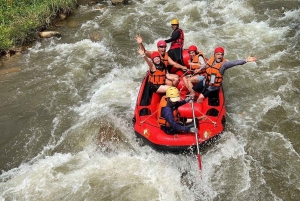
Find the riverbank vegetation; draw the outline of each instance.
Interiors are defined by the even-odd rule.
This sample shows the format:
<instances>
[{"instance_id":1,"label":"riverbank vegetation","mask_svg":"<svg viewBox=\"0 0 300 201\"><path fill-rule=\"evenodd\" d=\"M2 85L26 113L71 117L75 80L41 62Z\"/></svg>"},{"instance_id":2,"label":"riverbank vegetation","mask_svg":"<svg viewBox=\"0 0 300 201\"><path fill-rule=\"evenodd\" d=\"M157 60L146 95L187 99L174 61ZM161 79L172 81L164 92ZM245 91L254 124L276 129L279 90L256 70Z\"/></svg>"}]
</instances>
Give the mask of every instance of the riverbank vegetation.
<instances>
[{"instance_id":1,"label":"riverbank vegetation","mask_svg":"<svg viewBox=\"0 0 300 201\"><path fill-rule=\"evenodd\" d=\"M38 36L38 32L47 28L53 21L53 20L58 13L64 13L69 14L77 5L77 0L0 0L0 52L2 53L11 49L19 48L20 47L31 43L36 40Z\"/></svg>"}]
</instances>

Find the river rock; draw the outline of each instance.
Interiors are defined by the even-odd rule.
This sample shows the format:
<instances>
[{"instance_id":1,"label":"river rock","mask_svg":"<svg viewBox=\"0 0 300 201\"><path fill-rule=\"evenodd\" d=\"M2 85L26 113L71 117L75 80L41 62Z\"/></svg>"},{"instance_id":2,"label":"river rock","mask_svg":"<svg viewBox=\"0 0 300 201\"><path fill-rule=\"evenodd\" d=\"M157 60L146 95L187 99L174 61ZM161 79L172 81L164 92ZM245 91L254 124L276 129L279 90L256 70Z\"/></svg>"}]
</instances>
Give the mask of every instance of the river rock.
<instances>
[{"instance_id":1,"label":"river rock","mask_svg":"<svg viewBox=\"0 0 300 201\"><path fill-rule=\"evenodd\" d=\"M44 32L39 32L39 36L42 38L49 38L54 36L59 37L61 37L61 34L59 32L55 31L42 31Z\"/></svg>"},{"instance_id":2,"label":"river rock","mask_svg":"<svg viewBox=\"0 0 300 201\"><path fill-rule=\"evenodd\" d=\"M55 22L55 26L66 26L67 25L67 21L65 20L61 20L63 21L59 21Z\"/></svg>"},{"instance_id":3,"label":"river rock","mask_svg":"<svg viewBox=\"0 0 300 201\"><path fill-rule=\"evenodd\" d=\"M97 5L99 6L95 6L94 9L95 10L105 10L107 7L103 5Z\"/></svg>"},{"instance_id":4,"label":"river rock","mask_svg":"<svg viewBox=\"0 0 300 201\"><path fill-rule=\"evenodd\" d=\"M123 3L124 4L128 4L128 0L111 0L112 4L114 5Z\"/></svg>"},{"instance_id":5,"label":"river rock","mask_svg":"<svg viewBox=\"0 0 300 201\"><path fill-rule=\"evenodd\" d=\"M75 20L70 20L67 24L68 27L71 28L75 28L80 24Z\"/></svg>"},{"instance_id":6,"label":"river rock","mask_svg":"<svg viewBox=\"0 0 300 201\"><path fill-rule=\"evenodd\" d=\"M88 4L90 5L94 5L97 4L97 1L92 1L94 0L90 1L89 2Z\"/></svg>"},{"instance_id":7,"label":"river rock","mask_svg":"<svg viewBox=\"0 0 300 201\"><path fill-rule=\"evenodd\" d=\"M67 18L67 14L65 13L60 13L58 16L60 20L65 20Z\"/></svg>"},{"instance_id":8,"label":"river rock","mask_svg":"<svg viewBox=\"0 0 300 201\"><path fill-rule=\"evenodd\" d=\"M9 73L18 72L22 69L15 67L17 68L13 68L5 69L0 70L0 75L5 75Z\"/></svg>"},{"instance_id":9,"label":"river rock","mask_svg":"<svg viewBox=\"0 0 300 201\"><path fill-rule=\"evenodd\" d=\"M90 37L91 41L95 42L100 41L102 37L101 37L100 33L96 32L92 33L91 33Z\"/></svg>"}]
</instances>

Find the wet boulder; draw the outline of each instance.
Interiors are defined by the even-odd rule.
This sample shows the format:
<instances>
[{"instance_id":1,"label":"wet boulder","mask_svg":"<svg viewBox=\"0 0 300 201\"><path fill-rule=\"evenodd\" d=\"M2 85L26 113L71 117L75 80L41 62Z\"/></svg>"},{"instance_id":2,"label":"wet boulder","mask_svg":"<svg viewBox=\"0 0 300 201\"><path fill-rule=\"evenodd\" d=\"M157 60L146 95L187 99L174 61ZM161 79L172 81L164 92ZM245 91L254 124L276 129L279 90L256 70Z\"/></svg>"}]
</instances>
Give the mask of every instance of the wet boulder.
<instances>
[{"instance_id":1,"label":"wet boulder","mask_svg":"<svg viewBox=\"0 0 300 201\"><path fill-rule=\"evenodd\" d=\"M111 1L113 5L120 4L128 4L128 0L111 0Z\"/></svg>"},{"instance_id":2,"label":"wet boulder","mask_svg":"<svg viewBox=\"0 0 300 201\"><path fill-rule=\"evenodd\" d=\"M49 38L54 36L59 37L61 37L61 34L59 32L55 31L42 31L44 32L39 32L39 36L42 38Z\"/></svg>"},{"instance_id":3,"label":"wet boulder","mask_svg":"<svg viewBox=\"0 0 300 201\"><path fill-rule=\"evenodd\" d=\"M100 41L102 37L101 37L100 33L96 32L92 32L94 33L91 33L90 37L91 41L95 42Z\"/></svg>"}]
</instances>

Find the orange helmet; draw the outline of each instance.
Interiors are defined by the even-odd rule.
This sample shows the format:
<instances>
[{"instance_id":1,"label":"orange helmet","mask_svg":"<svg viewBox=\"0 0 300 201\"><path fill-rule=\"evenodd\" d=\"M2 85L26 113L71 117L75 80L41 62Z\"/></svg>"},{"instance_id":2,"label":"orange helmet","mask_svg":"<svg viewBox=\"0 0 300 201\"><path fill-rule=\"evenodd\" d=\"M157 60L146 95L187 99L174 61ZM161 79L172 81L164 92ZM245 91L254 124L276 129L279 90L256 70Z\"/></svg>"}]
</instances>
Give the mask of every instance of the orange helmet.
<instances>
[{"instance_id":1,"label":"orange helmet","mask_svg":"<svg viewBox=\"0 0 300 201\"><path fill-rule=\"evenodd\" d=\"M197 52L198 52L197 47L195 45L191 45L188 49L188 52L192 51Z\"/></svg>"},{"instance_id":2,"label":"orange helmet","mask_svg":"<svg viewBox=\"0 0 300 201\"><path fill-rule=\"evenodd\" d=\"M219 46L220 47L216 47L214 51L214 54L219 53L225 54L223 53L225 52L223 47Z\"/></svg>"},{"instance_id":3,"label":"orange helmet","mask_svg":"<svg viewBox=\"0 0 300 201\"><path fill-rule=\"evenodd\" d=\"M160 54L159 53L155 51L155 53L154 51L151 55L151 57L152 61L155 57L160 57Z\"/></svg>"}]
</instances>

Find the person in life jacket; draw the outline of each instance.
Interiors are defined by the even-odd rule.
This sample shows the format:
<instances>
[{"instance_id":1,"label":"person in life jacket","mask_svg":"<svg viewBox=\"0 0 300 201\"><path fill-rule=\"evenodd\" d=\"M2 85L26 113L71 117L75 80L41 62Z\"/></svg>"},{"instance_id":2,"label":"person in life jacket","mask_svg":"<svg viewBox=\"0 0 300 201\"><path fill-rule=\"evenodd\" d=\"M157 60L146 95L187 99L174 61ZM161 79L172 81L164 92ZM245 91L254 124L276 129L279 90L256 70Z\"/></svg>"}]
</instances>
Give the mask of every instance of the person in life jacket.
<instances>
[{"instance_id":1,"label":"person in life jacket","mask_svg":"<svg viewBox=\"0 0 300 201\"><path fill-rule=\"evenodd\" d=\"M200 93L199 98L198 96L197 102L202 103L204 99L204 98L208 96L210 92L217 90L222 86L223 77L226 70L232 67L239 65L243 65L248 62L253 62L257 61L257 58L250 55L244 60L240 60L228 61L224 58L224 55L225 51L223 47L220 46L215 48L214 53L214 54L200 70L206 69L205 70L206 73L205 78L205 82L200 82L194 86L193 85L193 90Z\"/></svg>"},{"instance_id":2,"label":"person in life jacket","mask_svg":"<svg viewBox=\"0 0 300 201\"><path fill-rule=\"evenodd\" d=\"M175 87L171 87L166 90L166 95L162 97L159 105L158 112L158 122L162 130L167 134L173 134L197 132L197 128L193 127L194 125L195 124L191 123L185 126L180 122L179 123L179 118L178 107L185 104L189 101L190 101L190 97L188 97L184 100L180 101L179 90ZM196 119L196 125L198 125L198 119Z\"/></svg>"},{"instance_id":3,"label":"person in life jacket","mask_svg":"<svg viewBox=\"0 0 300 201\"><path fill-rule=\"evenodd\" d=\"M204 80L205 76L205 70L200 71L202 70L199 69L205 65L205 60L206 60L204 55L203 52L198 52L198 48L194 45L190 45L192 46L189 46L188 51L190 57L189 64L190 68L188 69L190 73L187 75L183 77L183 81L188 89L190 93L190 96L194 97L195 95L195 91L192 89L194 85Z\"/></svg>"},{"instance_id":4,"label":"person in life jacket","mask_svg":"<svg viewBox=\"0 0 300 201\"><path fill-rule=\"evenodd\" d=\"M182 65L184 65L184 63L182 57L182 51L184 44L184 34L183 30L179 28L179 22L177 19L173 19L171 22L171 26L173 31L171 35L171 38L165 40L166 43L171 43L170 49L168 51L169 56L175 61Z\"/></svg>"},{"instance_id":5,"label":"person in life jacket","mask_svg":"<svg viewBox=\"0 0 300 201\"><path fill-rule=\"evenodd\" d=\"M161 58L167 67L170 66L172 66L177 69L182 71L186 71L187 69L187 67L178 63L177 63L170 57L166 51L167 43L163 40L159 40L157 43L157 51L161 56ZM142 50L144 50L146 56L150 58L151 58L151 54L155 51L152 51L146 50L143 44L143 40L141 36L138 33L136 36L136 41L138 42L139 46ZM170 85L171 82L173 86L177 86L178 82L179 84L179 79L176 81L167 80L167 84ZM171 72L169 71L167 72L171 74ZM179 76L177 77L179 78Z\"/></svg>"},{"instance_id":6,"label":"person in life jacket","mask_svg":"<svg viewBox=\"0 0 300 201\"><path fill-rule=\"evenodd\" d=\"M173 85L168 85L166 84L166 80L179 80L178 75L170 74L167 73L166 67L164 63L161 59L160 54L157 52L153 52L151 55L151 60L146 56L144 51L140 48L138 48L138 53L144 58L147 63L149 67L150 76L149 77L149 82L151 91L159 93L165 93L168 88L172 86Z\"/></svg>"}]
</instances>

